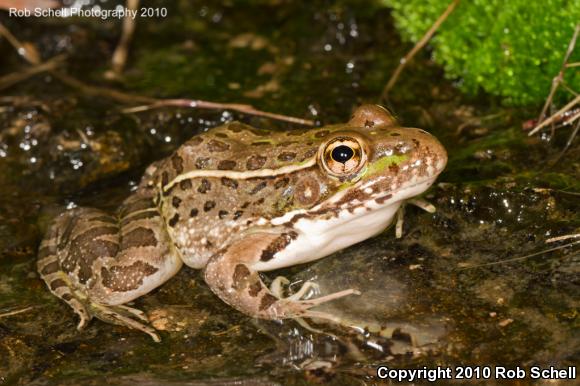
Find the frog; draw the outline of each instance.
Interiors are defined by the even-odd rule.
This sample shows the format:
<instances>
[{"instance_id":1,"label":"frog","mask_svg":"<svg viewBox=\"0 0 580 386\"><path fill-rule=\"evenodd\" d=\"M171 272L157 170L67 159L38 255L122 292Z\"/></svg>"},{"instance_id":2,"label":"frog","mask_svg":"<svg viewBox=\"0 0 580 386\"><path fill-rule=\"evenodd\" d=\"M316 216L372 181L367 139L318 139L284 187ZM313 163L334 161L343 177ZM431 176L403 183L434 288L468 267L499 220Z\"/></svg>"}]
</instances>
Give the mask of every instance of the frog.
<instances>
[{"instance_id":1,"label":"frog","mask_svg":"<svg viewBox=\"0 0 580 386\"><path fill-rule=\"evenodd\" d=\"M285 297L282 288L289 281L281 275L267 286L262 273L315 261L381 233L390 225L404 202L417 197L430 187L446 166L447 151L435 137L422 129L402 127L388 110L378 105L360 105L346 123L282 131L256 128L237 121L229 122L192 137L166 158L155 162L146 169L140 183L113 213L90 207L77 207L64 211L51 222L39 247L37 270L51 292L70 306L79 317L78 330L84 329L92 318L142 331L157 341L161 339L144 312L127 304L157 288L174 276L183 266L202 271L203 279L212 292L231 307L251 317L270 320L287 319L333 319L333 315L318 310L316 306L360 292L351 288L316 297L306 296L316 284L308 281L295 293Z\"/></svg>"}]
</instances>

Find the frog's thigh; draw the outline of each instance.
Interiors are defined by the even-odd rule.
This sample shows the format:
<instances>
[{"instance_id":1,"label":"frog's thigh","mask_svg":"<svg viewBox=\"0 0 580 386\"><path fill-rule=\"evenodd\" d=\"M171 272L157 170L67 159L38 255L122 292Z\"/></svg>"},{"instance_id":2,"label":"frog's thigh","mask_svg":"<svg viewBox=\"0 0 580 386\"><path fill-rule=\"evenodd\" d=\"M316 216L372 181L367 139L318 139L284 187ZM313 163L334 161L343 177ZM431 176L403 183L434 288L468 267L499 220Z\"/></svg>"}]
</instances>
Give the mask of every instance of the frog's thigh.
<instances>
[{"instance_id":1,"label":"frog's thigh","mask_svg":"<svg viewBox=\"0 0 580 386\"><path fill-rule=\"evenodd\" d=\"M178 272L182 265L182 261L170 242L161 218L156 213L154 217L147 219L147 223L140 224L138 220L121 227L119 241L119 250L113 258L103 259L97 270L98 277L94 286L89 289L89 294L92 299L104 304L111 305L123 304L147 293L164 283Z\"/></svg>"}]
</instances>

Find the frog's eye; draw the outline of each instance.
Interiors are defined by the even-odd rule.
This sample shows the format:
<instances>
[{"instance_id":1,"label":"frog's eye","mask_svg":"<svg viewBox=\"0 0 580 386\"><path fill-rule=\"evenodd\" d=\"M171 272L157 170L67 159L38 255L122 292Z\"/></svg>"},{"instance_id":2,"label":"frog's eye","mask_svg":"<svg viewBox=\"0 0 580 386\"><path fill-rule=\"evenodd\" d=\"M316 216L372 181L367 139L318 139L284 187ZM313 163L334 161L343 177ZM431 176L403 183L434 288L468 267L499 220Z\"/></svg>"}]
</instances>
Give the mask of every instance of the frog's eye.
<instances>
[{"instance_id":1,"label":"frog's eye","mask_svg":"<svg viewBox=\"0 0 580 386\"><path fill-rule=\"evenodd\" d=\"M351 137L336 137L326 144L321 155L323 167L331 174L338 177L348 175L357 172L363 165L366 159L366 155L364 151L361 143L357 138Z\"/></svg>"}]
</instances>

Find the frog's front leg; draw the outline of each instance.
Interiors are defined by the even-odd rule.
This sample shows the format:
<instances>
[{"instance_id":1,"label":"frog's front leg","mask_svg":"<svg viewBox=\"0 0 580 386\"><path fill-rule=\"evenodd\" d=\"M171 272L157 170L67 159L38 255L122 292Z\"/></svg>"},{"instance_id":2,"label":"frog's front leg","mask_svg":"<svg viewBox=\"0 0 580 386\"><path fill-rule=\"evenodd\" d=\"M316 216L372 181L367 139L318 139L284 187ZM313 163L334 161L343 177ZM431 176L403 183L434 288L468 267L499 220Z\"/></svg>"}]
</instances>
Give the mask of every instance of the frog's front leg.
<instances>
[{"instance_id":1,"label":"frog's front leg","mask_svg":"<svg viewBox=\"0 0 580 386\"><path fill-rule=\"evenodd\" d=\"M214 293L231 306L250 316L265 319L280 319L306 317L338 321L339 319L328 313L310 310L314 307L323 303L353 294L358 294L358 290L350 289L344 290L314 299L302 300L294 296L283 298L275 295L262 281L254 266L265 258L275 258L276 253L287 246L292 242L293 236L292 231L287 232L283 231L271 233L265 231L248 234L240 238L211 258L205 269L205 280Z\"/></svg>"}]
</instances>

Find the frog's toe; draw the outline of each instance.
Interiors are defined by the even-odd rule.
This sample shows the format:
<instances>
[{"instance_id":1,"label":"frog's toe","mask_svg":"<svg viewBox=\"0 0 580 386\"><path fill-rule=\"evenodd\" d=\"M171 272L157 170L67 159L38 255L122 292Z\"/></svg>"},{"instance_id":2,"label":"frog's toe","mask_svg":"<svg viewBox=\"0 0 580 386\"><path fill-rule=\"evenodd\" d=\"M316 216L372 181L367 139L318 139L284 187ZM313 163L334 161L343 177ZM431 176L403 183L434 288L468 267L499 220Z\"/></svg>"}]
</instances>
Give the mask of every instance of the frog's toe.
<instances>
[{"instance_id":1,"label":"frog's toe","mask_svg":"<svg viewBox=\"0 0 580 386\"><path fill-rule=\"evenodd\" d=\"M329 313L325 312L311 310L311 308L350 295L360 295L360 291L353 289L349 289L316 298L307 300L298 300L290 298L281 299L279 306L282 312L292 318L311 318L329 320L337 323L341 323L341 319ZM303 286L303 289L306 285L311 282L306 282ZM308 286L311 286L313 283Z\"/></svg>"},{"instance_id":2,"label":"frog's toe","mask_svg":"<svg viewBox=\"0 0 580 386\"><path fill-rule=\"evenodd\" d=\"M147 324L149 321L145 314L140 310L123 305L118 305L114 306L97 303L91 303L91 313L96 317L103 321L114 324L124 326L141 331L149 335L156 342L160 342L161 340L155 329Z\"/></svg>"},{"instance_id":3,"label":"frog's toe","mask_svg":"<svg viewBox=\"0 0 580 386\"><path fill-rule=\"evenodd\" d=\"M319 288L320 290L320 286L316 283L310 281L306 281L296 293L288 297L288 299L293 300L300 300L312 290L316 293L320 293Z\"/></svg>"},{"instance_id":4,"label":"frog's toe","mask_svg":"<svg viewBox=\"0 0 580 386\"><path fill-rule=\"evenodd\" d=\"M290 284L290 280L283 276L277 276L272 282L270 286L270 290L275 296L279 298L283 298L284 296L284 291L283 287L288 285Z\"/></svg>"}]
</instances>

